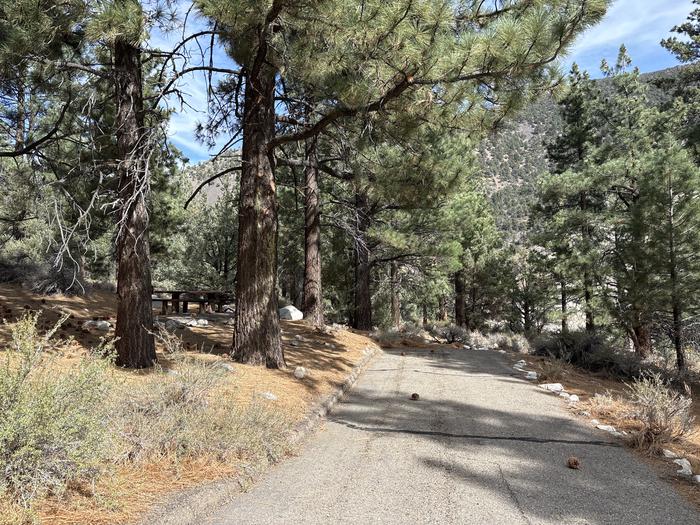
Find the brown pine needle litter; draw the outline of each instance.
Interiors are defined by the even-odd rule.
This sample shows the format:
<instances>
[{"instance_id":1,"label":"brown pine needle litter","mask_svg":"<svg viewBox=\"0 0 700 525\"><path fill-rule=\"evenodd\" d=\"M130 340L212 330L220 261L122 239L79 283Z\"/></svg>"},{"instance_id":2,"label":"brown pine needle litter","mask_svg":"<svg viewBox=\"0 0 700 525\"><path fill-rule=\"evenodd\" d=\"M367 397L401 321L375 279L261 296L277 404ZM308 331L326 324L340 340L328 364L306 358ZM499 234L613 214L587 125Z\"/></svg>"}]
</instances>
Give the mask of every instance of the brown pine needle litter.
<instances>
[{"instance_id":1,"label":"brown pine needle litter","mask_svg":"<svg viewBox=\"0 0 700 525\"><path fill-rule=\"evenodd\" d=\"M320 332L302 322L282 322L282 340L287 366L283 371L233 363L227 355L232 339L232 328L217 320L209 326L175 331L182 336L183 355L177 356L167 355L162 344L158 349L159 368L139 371L112 369L110 374L115 381L135 390L156 389L165 382L179 377L190 363L196 362L212 366L228 367L212 392L209 404L245 411L247 407L261 405L287 422L285 428L290 428L304 417L315 402L341 384L355 365L377 345L363 333L340 328ZM94 483L70 483L64 493L35 500L30 509L25 509L5 496L0 498L0 525L23 525L33 523L56 525L119 525L137 522L148 509L174 492L215 480L249 474L251 467L254 472L268 464L265 454L251 450L255 457L238 457L229 453L225 458L207 453L206 448L192 457L180 452L179 457L158 454L135 461L111 461ZM114 293L98 290L85 297L54 296L40 297L12 284L0 284L0 301L7 324L0 324L0 355L8 346L11 326L26 310L40 313L37 325L41 332L47 329L65 312L71 316L56 336L59 340L49 350L51 371L59 375L74 370L89 351L100 342L95 335L80 331L81 324L95 316L114 319ZM307 375L303 382L295 378L292 373L297 366L306 367ZM260 395L264 393L274 394L273 401ZM255 439L256 431L245 437Z\"/></svg>"}]
</instances>

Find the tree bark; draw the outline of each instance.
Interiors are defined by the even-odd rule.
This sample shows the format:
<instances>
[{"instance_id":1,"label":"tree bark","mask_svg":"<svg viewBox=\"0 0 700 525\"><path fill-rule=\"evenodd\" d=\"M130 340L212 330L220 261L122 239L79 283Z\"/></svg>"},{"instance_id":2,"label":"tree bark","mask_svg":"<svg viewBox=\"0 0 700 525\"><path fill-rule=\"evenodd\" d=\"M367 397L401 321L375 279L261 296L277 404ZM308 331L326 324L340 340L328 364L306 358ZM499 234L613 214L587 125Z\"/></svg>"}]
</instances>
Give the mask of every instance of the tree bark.
<instances>
[{"instance_id":1,"label":"tree bark","mask_svg":"<svg viewBox=\"0 0 700 525\"><path fill-rule=\"evenodd\" d=\"M455 273L454 277L455 299L455 324L463 328L466 324L466 319L465 308L466 304L465 289L465 273L464 268Z\"/></svg>"},{"instance_id":2,"label":"tree bark","mask_svg":"<svg viewBox=\"0 0 700 525\"><path fill-rule=\"evenodd\" d=\"M679 289L678 269L675 239L676 232L674 198L672 183L669 175L668 185L669 203L668 221L669 261L669 271L671 283L672 323L672 335L673 343L676 354L676 363L679 371L684 371L686 367L685 353L683 347L682 318L682 307Z\"/></svg>"},{"instance_id":3,"label":"tree bark","mask_svg":"<svg viewBox=\"0 0 700 525\"><path fill-rule=\"evenodd\" d=\"M320 204L319 193L319 172L317 164L317 141L315 137L307 140L306 144L305 155L307 163L305 169L304 205L305 213L305 256L303 302L303 312L307 321L315 326L324 326L324 315L322 295Z\"/></svg>"},{"instance_id":4,"label":"tree bark","mask_svg":"<svg viewBox=\"0 0 700 525\"><path fill-rule=\"evenodd\" d=\"M263 60L253 65L246 79L243 124L242 168L240 185L239 226L236 290L237 305L235 318L232 356L235 361L249 364L264 365L270 368L284 368L285 362L281 346L277 298L277 206L274 173L274 156L270 147L275 131L275 112L274 99L276 75L275 68Z\"/></svg>"},{"instance_id":5,"label":"tree bark","mask_svg":"<svg viewBox=\"0 0 700 525\"><path fill-rule=\"evenodd\" d=\"M438 319L441 321L447 321L448 317L448 304L449 298L446 296L441 296L438 301Z\"/></svg>"},{"instance_id":6,"label":"tree bark","mask_svg":"<svg viewBox=\"0 0 700 525\"><path fill-rule=\"evenodd\" d=\"M357 229L355 243L355 283L354 328L362 330L372 330L371 280L369 256L369 247L367 241L367 234L370 224L370 220L368 212L368 197L361 191L357 191L355 198L357 221Z\"/></svg>"},{"instance_id":7,"label":"tree bark","mask_svg":"<svg viewBox=\"0 0 700 525\"><path fill-rule=\"evenodd\" d=\"M390 263L390 281L391 311L391 317L392 327L398 329L401 323L400 300L398 292L397 273L397 264L395 260Z\"/></svg>"},{"instance_id":8,"label":"tree bark","mask_svg":"<svg viewBox=\"0 0 700 525\"><path fill-rule=\"evenodd\" d=\"M631 336L635 353L641 358L643 359L647 357L651 354L652 347L651 332L648 324L641 322L633 324Z\"/></svg>"},{"instance_id":9,"label":"tree bark","mask_svg":"<svg viewBox=\"0 0 700 525\"><path fill-rule=\"evenodd\" d=\"M117 280L116 363L120 366L136 368L151 367L156 360L155 343L152 333L153 316L152 311L152 288L150 266L150 252L146 198L149 187L148 174L144 152L146 140L144 124L142 70L140 49L118 38L114 46L114 72L116 92L117 111L115 120L118 156L119 195L120 201L118 232L116 242Z\"/></svg>"},{"instance_id":10,"label":"tree bark","mask_svg":"<svg viewBox=\"0 0 700 525\"><path fill-rule=\"evenodd\" d=\"M583 278L584 284L584 303L586 324L585 328L588 333L595 331L595 326L593 309L592 304L592 284L589 271L585 269Z\"/></svg>"},{"instance_id":11,"label":"tree bark","mask_svg":"<svg viewBox=\"0 0 700 525\"><path fill-rule=\"evenodd\" d=\"M567 301L568 303L566 283L562 280L560 284L561 292L561 312L562 316L561 321L561 327L562 333L568 333L568 316Z\"/></svg>"}]
</instances>

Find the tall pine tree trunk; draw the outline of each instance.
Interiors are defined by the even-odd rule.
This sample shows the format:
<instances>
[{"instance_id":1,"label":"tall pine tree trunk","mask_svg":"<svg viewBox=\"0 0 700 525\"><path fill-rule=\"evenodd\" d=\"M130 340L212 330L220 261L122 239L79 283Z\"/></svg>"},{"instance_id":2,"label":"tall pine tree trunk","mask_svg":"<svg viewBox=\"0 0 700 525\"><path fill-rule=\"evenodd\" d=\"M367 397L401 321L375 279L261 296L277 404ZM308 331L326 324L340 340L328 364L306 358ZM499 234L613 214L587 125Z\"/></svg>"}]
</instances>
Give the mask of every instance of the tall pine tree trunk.
<instances>
[{"instance_id":1,"label":"tall pine tree trunk","mask_svg":"<svg viewBox=\"0 0 700 525\"><path fill-rule=\"evenodd\" d=\"M640 319L636 319L632 326L631 333L631 337L635 353L642 359L647 357L650 355L652 348L651 331L649 325Z\"/></svg>"},{"instance_id":2,"label":"tall pine tree trunk","mask_svg":"<svg viewBox=\"0 0 700 525\"><path fill-rule=\"evenodd\" d=\"M276 282L277 274L277 209L273 155L270 145L275 133L275 106L274 101L276 70L262 59L254 64L247 76L244 102L242 164L240 187L239 224L236 293L237 305L235 319L232 358L239 362L266 366L270 368L283 368L285 363L280 340Z\"/></svg>"},{"instance_id":3,"label":"tall pine tree trunk","mask_svg":"<svg viewBox=\"0 0 700 525\"><path fill-rule=\"evenodd\" d=\"M586 331L590 333L595 330L595 326L592 302L592 284L589 270L587 268L584 272L583 283L584 281L584 300Z\"/></svg>"},{"instance_id":4,"label":"tall pine tree trunk","mask_svg":"<svg viewBox=\"0 0 700 525\"><path fill-rule=\"evenodd\" d=\"M566 283L562 280L560 284L561 294L561 327L562 333L568 333L568 313L567 309L568 303Z\"/></svg>"},{"instance_id":5,"label":"tall pine tree trunk","mask_svg":"<svg viewBox=\"0 0 700 525\"><path fill-rule=\"evenodd\" d=\"M357 216L357 228L355 242L355 283L354 328L362 330L372 330L371 280L369 256L369 248L366 235L370 225L368 197L363 191L357 191L355 198L355 209Z\"/></svg>"},{"instance_id":6,"label":"tall pine tree trunk","mask_svg":"<svg viewBox=\"0 0 700 525\"><path fill-rule=\"evenodd\" d=\"M314 137L306 141L306 158L304 195L305 221L305 256L303 302L303 313L308 322L315 326L322 326L324 322L324 315L322 295L321 247L320 205L319 192L319 173L317 163L317 141Z\"/></svg>"},{"instance_id":7,"label":"tall pine tree trunk","mask_svg":"<svg viewBox=\"0 0 700 525\"><path fill-rule=\"evenodd\" d=\"M441 296L438 301L438 319L441 321L447 321L448 317L448 306L449 300L448 296Z\"/></svg>"},{"instance_id":8,"label":"tall pine tree trunk","mask_svg":"<svg viewBox=\"0 0 700 525\"><path fill-rule=\"evenodd\" d=\"M116 338L117 364L121 366L140 368L152 366L156 359L154 338L152 333L152 289L150 267L150 253L146 199L149 187L148 174L144 152L146 139L144 125L142 72L140 49L121 39L117 39L114 45L114 68L117 109L115 121L119 163L118 167L120 204L118 234L116 242L118 303L117 307Z\"/></svg>"},{"instance_id":9,"label":"tall pine tree trunk","mask_svg":"<svg viewBox=\"0 0 700 525\"><path fill-rule=\"evenodd\" d=\"M455 324L463 328L466 324L465 306L466 304L465 289L465 273L464 269L460 269L454 276L455 302Z\"/></svg>"},{"instance_id":10,"label":"tall pine tree trunk","mask_svg":"<svg viewBox=\"0 0 700 525\"><path fill-rule=\"evenodd\" d=\"M397 263L393 260L390 264L390 303L392 327L398 329L401 323L400 300L398 292L397 273Z\"/></svg>"},{"instance_id":11,"label":"tall pine tree trunk","mask_svg":"<svg viewBox=\"0 0 700 525\"><path fill-rule=\"evenodd\" d=\"M669 272L671 283L672 325L672 336L674 348L676 353L677 367L679 371L684 371L686 367L686 361L683 346L682 321L682 308L679 290L678 267L675 241L676 229L675 219L674 196L670 176L669 174L668 187L669 198L668 221L669 263Z\"/></svg>"}]
</instances>

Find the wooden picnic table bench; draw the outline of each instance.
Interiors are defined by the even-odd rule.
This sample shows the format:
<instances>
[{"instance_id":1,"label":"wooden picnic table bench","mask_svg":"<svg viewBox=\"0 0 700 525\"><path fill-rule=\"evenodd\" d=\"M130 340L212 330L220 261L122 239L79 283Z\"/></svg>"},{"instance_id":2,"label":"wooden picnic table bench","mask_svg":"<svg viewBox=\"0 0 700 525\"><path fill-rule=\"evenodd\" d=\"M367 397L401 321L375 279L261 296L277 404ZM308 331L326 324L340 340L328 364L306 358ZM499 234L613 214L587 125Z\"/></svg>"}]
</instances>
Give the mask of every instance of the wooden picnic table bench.
<instances>
[{"instance_id":1,"label":"wooden picnic table bench","mask_svg":"<svg viewBox=\"0 0 700 525\"><path fill-rule=\"evenodd\" d=\"M172 312L180 313L180 303L182 303L182 313L187 313L189 304L191 302L199 304L200 312L204 312L208 306L216 305L216 311L221 313L225 304L234 302L234 292L215 290L154 290L152 296L152 301L156 301L161 302L161 311L163 315L168 314L168 303L172 305Z\"/></svg>"}]
</instances>

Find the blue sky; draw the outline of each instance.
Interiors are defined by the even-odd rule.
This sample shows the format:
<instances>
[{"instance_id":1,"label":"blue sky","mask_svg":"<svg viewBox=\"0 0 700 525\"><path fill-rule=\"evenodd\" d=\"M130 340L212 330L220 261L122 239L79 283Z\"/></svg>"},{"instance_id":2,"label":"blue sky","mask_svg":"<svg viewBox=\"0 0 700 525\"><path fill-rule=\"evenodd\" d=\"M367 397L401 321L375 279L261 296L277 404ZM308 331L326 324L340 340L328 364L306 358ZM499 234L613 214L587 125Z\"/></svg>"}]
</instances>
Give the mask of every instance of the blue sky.
<instances>
[{"instance_id":1,"label":"blue sky","mask_svg":"<svg viewBox=\"0 0 700 525\"><path fill-rule=\"evenodd\" d=\"M652 71L678 65L673 56L660 46L659 41L668 36L672 27L684 21L693 7L692 0L616 0L603 21L579 37L569 55L562 60L562 66L566 71L574 61L595 77L600 75L599 68L602 57L613 63L622 42L626 45L635 65L643 72ZM187 94L188 107L180 109L179 105L174 107L176 111L170 123L169 134L171 142L194 163L210 159L226 141L221 140L217 148L210 150L195 139L194 132L196 122L205 120L206 104L206 88L203 75L189 75L183 87ZM166 48L170 39L157 34L152 40ZM202 23L190 19L189 30L193 31ZM226 60L225 56L219 51L216 59ZM174 40L181 35L173 35Z\"/></svg>"}]
</instances>

